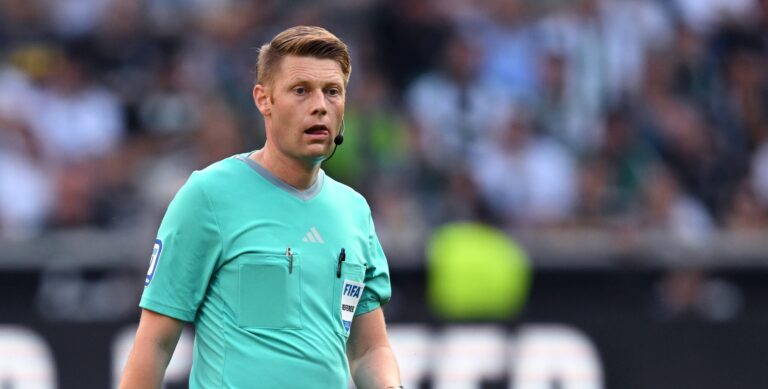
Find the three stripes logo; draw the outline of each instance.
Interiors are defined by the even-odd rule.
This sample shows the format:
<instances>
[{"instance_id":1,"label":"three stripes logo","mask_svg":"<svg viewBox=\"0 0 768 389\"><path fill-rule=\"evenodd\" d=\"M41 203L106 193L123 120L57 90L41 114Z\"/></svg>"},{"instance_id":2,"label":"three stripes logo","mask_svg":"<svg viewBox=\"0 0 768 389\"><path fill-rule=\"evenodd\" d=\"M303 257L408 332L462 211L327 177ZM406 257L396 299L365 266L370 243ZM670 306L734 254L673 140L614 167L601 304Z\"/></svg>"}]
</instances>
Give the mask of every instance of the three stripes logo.
<instances>
[{"instance_id":1,"label":"three stripes logo","mask_svg":"<svg viewBox=\"0 0 768 389\"><path fill-rule=\"evenodd\" d=\"M319 243L323 244L325 243L322 237L316 228L316 227L312 226L308 233L302 238L302 242Z\"/></svg>"}]
</instances>

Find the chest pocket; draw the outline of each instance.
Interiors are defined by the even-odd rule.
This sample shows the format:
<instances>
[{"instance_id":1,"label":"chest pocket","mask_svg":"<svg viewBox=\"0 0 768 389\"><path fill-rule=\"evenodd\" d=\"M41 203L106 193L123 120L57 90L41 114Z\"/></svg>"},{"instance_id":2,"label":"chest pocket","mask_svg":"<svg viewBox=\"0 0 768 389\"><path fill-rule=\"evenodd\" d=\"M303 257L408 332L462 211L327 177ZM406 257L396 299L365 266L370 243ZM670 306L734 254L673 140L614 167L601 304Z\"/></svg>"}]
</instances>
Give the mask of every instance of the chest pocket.
<instances>
[{"instance_id":1,"label":"chest pocket","mask_svg":"<svg viewBox=\"0 0 768 389\"><path fill-rule=\"evenodd\" d=\"M302 329L302 272L299 255L293 254L292 266L287 255L246 255L238 270L238 300L237 325L244 328L283 329Z\"/></svg>"},{"instance_id":2,"label":"chest pocket","mask_svg":"<svg viewBox=\"0 0 768 389\"><path fill-rule=\"evenodd\" d=\"M332 303L332 315L336 332L344 337L348 337L354 313L362 295L364 288L365 265L351 262L342 262L340 277L334 277L334 283ZM334 268L334 276L337 274Z\"/></svg>"}]
</instances>

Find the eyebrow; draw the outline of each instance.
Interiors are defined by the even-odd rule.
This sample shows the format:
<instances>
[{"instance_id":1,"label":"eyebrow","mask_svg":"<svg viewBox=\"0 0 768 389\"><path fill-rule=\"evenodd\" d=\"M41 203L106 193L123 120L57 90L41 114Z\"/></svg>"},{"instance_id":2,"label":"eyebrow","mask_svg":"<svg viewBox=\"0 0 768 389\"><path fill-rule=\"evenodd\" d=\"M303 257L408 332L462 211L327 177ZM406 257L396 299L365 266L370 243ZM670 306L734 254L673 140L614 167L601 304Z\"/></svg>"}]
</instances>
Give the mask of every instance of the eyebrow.
<instances>
[{"instance_id":1,"label":"eyebrow","mask_svg":"<svg viewBox=\"0 0 768 389\"><path fill-rule=\"evenodd\" d=\"M286 84L288 89L296 88L296 86L301 86L314 85L317 83L303 78L297 78L291 80ZM320 87L322 89L333 87L340 89L342 91L346 91L346 89L343 82L338 81L334 80L332 81L328 81L321 84Z\"/></svg>"},{"instance_id":2,"label":"eyebrow","mask_svg":"<svg viewBox=\"0 0 768 389\"><path fill-rule=\"evenodd\" d=\"M289 75L289 79L288 83L293 84L304 82L305 83L315 83L316 81L331 80L325 83L334 83L343 84L343 76L339 74L334 74L330 77L321 77L309 75L305 72L299 72L299 74L295 74Z\"/></svg>"}]
</instances>

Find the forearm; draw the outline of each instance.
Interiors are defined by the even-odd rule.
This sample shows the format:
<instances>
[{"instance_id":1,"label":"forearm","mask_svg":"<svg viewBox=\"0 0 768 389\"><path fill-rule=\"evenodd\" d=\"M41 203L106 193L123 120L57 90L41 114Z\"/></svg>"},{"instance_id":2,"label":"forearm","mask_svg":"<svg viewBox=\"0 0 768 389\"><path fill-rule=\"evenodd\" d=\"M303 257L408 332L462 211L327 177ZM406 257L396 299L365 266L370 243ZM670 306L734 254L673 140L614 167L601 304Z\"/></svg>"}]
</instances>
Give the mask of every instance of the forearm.
<instances>
[{"instance_id":1,"label":"forearm","mask_svg":"<svg viewBox=\"0 0 768 389\"><path fill-rule=\"evenodd\" d=\"M167 367L183 329L183 323L175 319L143 309L141 319L134 343L126 364L119 389L159 389L161 385Z\"/></svg>"},{"instance_id":2,"label":"forearm","mask_svg":"<svg viewBox=\"0 0 768 389\"><path fill-rule=\"evenodd\" d=\"M119 388L122 389L149 389L160 388L166 368L171 358L172 352L165 347L152 341L146 340L143 341L137 338L136 342L129 356Z\"/></svg>"},{"instance_id":3,"label":"forearm","mask_svg":"<svg viewBox=\"0 0 768 389\"><path fill-rule=\"evenodd\" d=\"M380 346L369 349L366 353L355 360L350 360L350 368L351 374L357 388L362 389L383 389L389 387L398 387L400 384L400 378L399 369L392 349L388 346Z\"/></svg>"}]
</instances>

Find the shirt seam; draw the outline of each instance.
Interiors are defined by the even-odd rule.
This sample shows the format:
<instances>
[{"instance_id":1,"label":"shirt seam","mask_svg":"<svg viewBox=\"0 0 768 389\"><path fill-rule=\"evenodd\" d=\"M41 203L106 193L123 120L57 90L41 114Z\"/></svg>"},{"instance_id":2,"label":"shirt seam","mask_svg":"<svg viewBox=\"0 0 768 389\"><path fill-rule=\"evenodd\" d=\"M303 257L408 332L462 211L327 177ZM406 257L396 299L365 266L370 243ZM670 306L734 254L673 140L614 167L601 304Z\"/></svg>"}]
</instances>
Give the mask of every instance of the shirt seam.
<instances>
[{"instance_id":1,"label":"shirt seam","mask_svg":"<svg viewBox=\"0 0 768 389\"><path fill-rule=\"evenodd\" d=\"M191 310L178 307L168 304L160 302L152 298L144 298L140 305L144 309L150 310L177 319L187 322L193 322L196 312ZM167 311L163 312L156 311L154 308L155 307L166 308L172 311L177 311L179 314L177 315L173 312L169 314Z\"/></svg>"}]
</instances>

